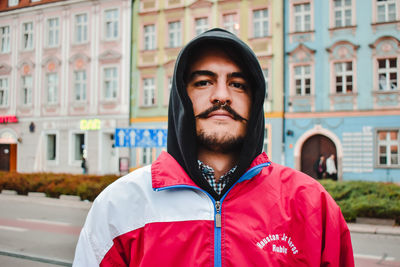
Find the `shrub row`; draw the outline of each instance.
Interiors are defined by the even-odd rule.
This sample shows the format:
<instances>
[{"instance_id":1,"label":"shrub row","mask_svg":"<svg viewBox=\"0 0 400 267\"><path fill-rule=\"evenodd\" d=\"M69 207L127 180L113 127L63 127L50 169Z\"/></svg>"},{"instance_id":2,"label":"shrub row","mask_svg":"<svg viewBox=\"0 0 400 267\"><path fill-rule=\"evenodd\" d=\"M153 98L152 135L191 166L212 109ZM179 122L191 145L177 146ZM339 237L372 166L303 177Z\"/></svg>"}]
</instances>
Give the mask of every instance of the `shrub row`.
<instances>
[{"instance_id":1,"label":"shrub row","mask_svg":"<svg viewBox=\"0 0 400 267\"><path fill-rule=\"evenodd\" d=\"M337 182L330 180L320 180L321 183L335 200L341 209L346 221L353 221L358 217L367 217L393 219L400 225L400 186L395 184L372 182L357 181ZM49 197L58 197L62 194L67 195L77 195L83 200L93 201L102 190L108 185L120 177L113 175L98 176L92 175L79 175L65 174L43 173L28 173L0 172L0 190L6 189L11 190L15 190L19 194L26 195L30 192L43 192Z\"/></svg>"},{"instance_id":2,"label":"shrub row","mask_svg":"<svg viewBox=\"0 0 400 267\"><path fill-rule=\"evenodd\" d=\"M17 191L17 194L26 195L30 192L43 192L47 195L45 196L58 198L61 194L68 195L77 195L83 200L93 201L100 192L108 185L120 177L113 175L98 176L92 175L78 175L66 174L44 173L27 173L5 172L0 172L0 190L4 189Z\"/></svg>"},{"instance_id":3,"label":"shrub row","mask_svg":"<svg viewBox=\"0 0 400 267\"><path fill-rule=\"evenodd\" d=\"M396 184L390 183L355 181L337 182L329 180L321 180L320 182L335 200L341 209L346 221L355 221L356 217L366 217L375 218L394 219L396 224L400 224L400 186Z\"/></svg>"}]
</instances>

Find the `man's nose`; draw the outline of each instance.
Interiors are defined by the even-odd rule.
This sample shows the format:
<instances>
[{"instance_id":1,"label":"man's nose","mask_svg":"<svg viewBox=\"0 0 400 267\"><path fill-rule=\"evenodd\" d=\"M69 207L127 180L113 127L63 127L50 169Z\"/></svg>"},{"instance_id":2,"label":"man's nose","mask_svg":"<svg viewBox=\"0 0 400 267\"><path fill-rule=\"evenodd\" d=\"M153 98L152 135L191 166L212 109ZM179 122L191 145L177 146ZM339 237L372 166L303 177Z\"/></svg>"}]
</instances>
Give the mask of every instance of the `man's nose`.
<instances>
[{"instance_id":1,"label":"man's nose","mask_svg":"<svg viewBox=\"0 0 400 267\"><path fill-rule=\"evenodd\" d=\"M229 105L232 103L232 100L228 85L224 82L218 82L215 87L210 97L211 104L212 103L214 104L219 103L225 103Z\"/></svg>"}]
</instances>

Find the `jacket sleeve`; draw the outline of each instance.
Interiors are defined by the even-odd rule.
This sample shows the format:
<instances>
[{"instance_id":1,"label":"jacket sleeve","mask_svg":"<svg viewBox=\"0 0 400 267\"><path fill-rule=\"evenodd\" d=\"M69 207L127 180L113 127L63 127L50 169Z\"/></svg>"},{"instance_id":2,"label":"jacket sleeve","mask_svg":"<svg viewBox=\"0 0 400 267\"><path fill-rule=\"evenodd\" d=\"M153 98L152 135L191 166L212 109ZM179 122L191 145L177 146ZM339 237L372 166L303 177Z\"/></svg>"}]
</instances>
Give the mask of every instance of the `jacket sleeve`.
<instances>
[{"instance_id":1,"label":"jacket sleeve","mask_svg":"<svg viewBox=\"0 0 400 267\"><path fill-rule=\"evenodd\" d=\"M90 239L87 233L86 228L83 228L80 234L80 236L76 247L74 260L73 263L73 267L81 267L88 266L86 267L95 266L99 266L100 263L96 257L95 248L90 240Z\"/></svg>"},{"instance_id":2,"label":"jacket sleeve","mask_svg":"<svg viewBox=\"0 0 400 267\"><path fill-rule=\"evenodd\" d=\"M346 223L339 207L327 192L321 200L324 202L323 209L323 236L322 245L321 266L354 267L354 259L350 233Z\"/></svg>"}]
</instances>

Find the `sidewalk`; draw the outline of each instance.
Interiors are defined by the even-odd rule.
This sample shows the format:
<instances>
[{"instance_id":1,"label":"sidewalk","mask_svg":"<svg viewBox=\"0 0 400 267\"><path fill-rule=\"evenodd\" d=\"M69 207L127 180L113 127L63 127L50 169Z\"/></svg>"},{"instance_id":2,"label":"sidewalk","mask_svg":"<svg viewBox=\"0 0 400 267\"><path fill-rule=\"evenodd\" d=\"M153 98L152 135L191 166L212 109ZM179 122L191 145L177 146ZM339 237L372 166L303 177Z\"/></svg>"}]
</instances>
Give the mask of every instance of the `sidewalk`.
<instances>
[{"instance_id":1,"label":"sidewalk","mask_svg":"<svg viewBox=\"0 0 400 267\"><path fill-rule=\"evenodd\" d=\"M349 223L347 224L351 233L363 233L376 234L389 235L393 235L400 236L400 226L377 225L368 224L354 223L353 223Z\"/></svg>"}]
</instances>

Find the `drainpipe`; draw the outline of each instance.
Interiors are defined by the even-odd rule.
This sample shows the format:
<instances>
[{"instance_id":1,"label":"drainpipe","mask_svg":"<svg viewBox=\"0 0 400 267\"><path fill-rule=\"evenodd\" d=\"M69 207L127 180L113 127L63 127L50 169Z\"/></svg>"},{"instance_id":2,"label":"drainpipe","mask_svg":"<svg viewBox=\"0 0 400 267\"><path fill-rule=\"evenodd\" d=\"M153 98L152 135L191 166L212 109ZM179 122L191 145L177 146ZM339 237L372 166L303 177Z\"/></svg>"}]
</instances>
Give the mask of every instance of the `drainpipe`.
<instances>
[{"instance_id":1,"label":"drainpipe","mask_svg":"<svg viewBox=\"0 0 400 267\"><path fill-rule=\"evenodd\" d=\"M285 166L285 157L286 151L285 152L286 133L285 135L286 127L285 123L286 105L286 74L287 76L286 67L286 56L285 58L286 52L286 46L285 48L286 42L286 20L285 13L286 15L285 9L286 5L286 1L280 1L283 5L282 11L283 13L282 17L283 19L282 27L283 37L282 41L283 43L283 59L282 57L283 63L283 93L282 97L283 105L282 126L282 153L281 164Z\"/></svg>"}]
</instances>

